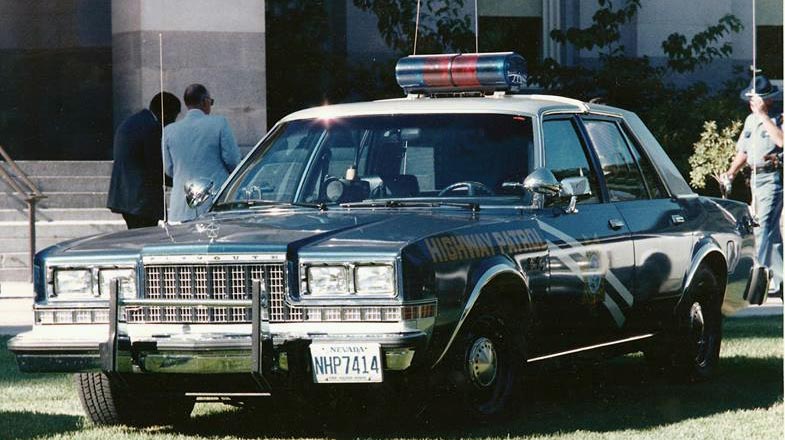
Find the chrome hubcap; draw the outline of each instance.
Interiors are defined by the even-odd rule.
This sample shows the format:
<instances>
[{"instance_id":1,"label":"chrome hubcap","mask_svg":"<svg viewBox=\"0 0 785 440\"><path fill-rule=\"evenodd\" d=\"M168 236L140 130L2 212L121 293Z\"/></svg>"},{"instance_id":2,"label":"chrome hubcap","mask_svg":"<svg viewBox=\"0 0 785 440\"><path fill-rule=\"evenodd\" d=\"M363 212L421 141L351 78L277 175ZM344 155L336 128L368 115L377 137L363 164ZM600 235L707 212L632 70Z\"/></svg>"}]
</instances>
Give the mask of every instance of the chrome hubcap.
<instances>
[{"instance_id":1,"label":"chrome hubcap","mask_svg":"<svg viewBox=\"0 0 785 440\"><path fill-rule=\"evenodd\" d=\"M481 387L489 387L494 381L497 374L497 356L492 341L486 338L481 337L474 342L469 352L468 361L468 365L469 375L473 383Z\"/></svg>"},{"instance_id":2,"label":"chrome hubcap","mask_svg":"<svg viewBox=\"0 0 785 440\"><path fill-rule=\"evenodd\" d=\"M690 322L693 333L695 335L699 338L703 336L704 326L704 319L701 305L696 302L691 306L690 317Z\"/></svg>"}]
</instances>

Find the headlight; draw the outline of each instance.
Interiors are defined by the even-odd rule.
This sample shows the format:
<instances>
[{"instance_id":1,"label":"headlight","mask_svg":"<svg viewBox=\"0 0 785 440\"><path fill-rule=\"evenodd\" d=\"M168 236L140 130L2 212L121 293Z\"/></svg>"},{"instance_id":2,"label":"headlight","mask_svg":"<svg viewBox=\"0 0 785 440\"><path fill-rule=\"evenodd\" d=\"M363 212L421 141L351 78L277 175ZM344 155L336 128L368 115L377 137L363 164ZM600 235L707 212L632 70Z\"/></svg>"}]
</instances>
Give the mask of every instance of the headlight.
<instances>
[{"instance_id":1,"label":"headlight","mask_svg":"<svg viewBox=\"0 0 785 440\"><path fill-rule=\"evenodd\" d=\"M136 288L135 269L101 269L99 272L99 291L102 296L109 296L111 283L116 279L120 279L120 287L119 296L122 298L135 298L137 293Z\"/></svg>"},{"instance_id":2,"label":"headlight","mask_svg":"<svg viewBox=\"0 0 785 440\"><path fill-rule=\"evenodd\" d=\"M394 274L393 267L388 265L371 265L367 266L357 266L355 272L355 285L356 293L360 295L383 294L390 294L394 293Z\"/></svg>"},{"instance_id":3,"label":"headlight","mask_svg":"<svg viewBox=\"0 0 785 440\"><path fill-rule=\"evenodd\" d=\"M90 270L86 269L75 270L74 269L55 270L54 275L54 292L55 296L59 296L71 294L93 295L93 287L92 274Z\"/></svg>"},{"instance_id":4,"label":"headlight","mask_svg":"<svg viewBox=\"0 0 785 440\"><path fill-rule=\"evenodd\" d=\"M348 294L349 290L349 285L348 269L344 266L311 266L307 268L307 276L309 294L316 295Z\"/></svg>"}]
</instances>

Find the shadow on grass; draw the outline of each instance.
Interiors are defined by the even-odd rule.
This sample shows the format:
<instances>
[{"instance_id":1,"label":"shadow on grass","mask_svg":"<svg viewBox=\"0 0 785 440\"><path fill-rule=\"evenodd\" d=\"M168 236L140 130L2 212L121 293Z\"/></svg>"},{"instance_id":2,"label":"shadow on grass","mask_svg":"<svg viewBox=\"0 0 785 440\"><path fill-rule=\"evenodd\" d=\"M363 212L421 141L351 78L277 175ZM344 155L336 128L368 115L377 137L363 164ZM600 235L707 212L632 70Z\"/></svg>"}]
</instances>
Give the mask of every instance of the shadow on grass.
<instances>
[{"instance_id":1,"label":"shadow on grass","mask_svg":"<svg viewBox=\"0 0 785 440\"><path fill-rule=\"evenodd\" d=\"M783 338L783 318L780 314L775 316L749 318L730 318L724 320L724 338L729 339L764 338Z\"/></svg>"},{"instance_id":2,"label":"shadow on grass","mask_svg":"<svg viewBox=\"0 0 785 440\"><path fill-rule=\"evenodd\" d=\"M540 435L576 431L607 432L646 429L730 411L767 408L782 400L783 363L780 357L750 357L740 356L723 358L717 376L709 382L689 385L674 384L650 372L641 356L628 356L597 364L585 364L573 369L547 370L528 377L523 392L526 397L513 416L504 421L481 425L463 419L458 404L445 400L436 402L421 417L404 419L387 413L388 405L379 404L379 410L369 414L363 411L332 411L330 417L309 414L302 410L285 414L280 411L224 411L193 417L185 426L161 427L157 432L164 434L184 434L199 437L235 437L322 438L347 439L361 437L386 439L430 438L437 432L439 438L452 439ZM0 438L31 439L45 434L65 433L82 429L83 419L75 416L18 411L0 413ZM755 339L782 338L782 321L780 317L731 319L726 321L725 339L756 343ZM0 338L0 369L15 369L4 374L3 381L22 381L29 377L17 372L4 345L8 338Z\"/></svg>"},{"instance_id":3,"label":"shadow on grass","mask_svg":"<svg viewBox=\"0 0 785 440\"><path fill-rule=\"evenodd\" d=\"M723 358L717 375L709 382L694 384L675 384L648 370L642 356L626 356L603 363L582 365L578 368L541 372L528 378L524 393L526 398L514 415L502 422L480 425L462 420L459 406L449 401L436 402L420 417L397 422L382 410L370 421L352 410L338 418L322 418L301 413L299 417L271 412L231 411L194 417L188 425L171 431L199 436L228 435L250 438L258 436L316 438L327 436L336 439L362 437L387 438L430 438L437 432L439 438L452 439L539 435L579 431L604 432L645 429L731 411L767 408L782 400L783 361L781 357L737 357ZM726 322L725 339L782 338L782 321L780 317L755 319L731 319Z\"/></svg>"},{"instance_id":4,"label":"shadow on grass","mask_svg":"<svg viewBox=\"0 0 785 440\"><path fill-rule=\"evenodd\" d=\"M581 366L581 370L552 372L531 377L525 392L527 397L515 415L501 422L484 425L462 420L460 408L452 402L436 402L421 417L402 420L380 411L370 420L350 409L338 418L303 415L299 417L274 412L267 414L262 411L230 411L194 417L187 425L168 431L204 437L228 435L244 438L255 438L260 435L282 438L351 438L362 437L385 438L430 438L437 432L440 439L455 439L539 435L576 431L609 432L630 429L639 430L730 411L768 407L782 400L782 358L725 358L718 376L708 383L676 385L654 375L648 370L642 357L625 357L600 365Z\"/></svg>"},{"instance_id":5,"label":"shadow on grass","mask_svg":"<svg viewBox=\"0 0 785 440\"><path fill-rule=\"evenodd\" d=\"M46 436L53 434L62 434L76 431L82 429L82 418L77 416L56 414L46 414L27 411L0 411L0 437L9 440L26 440Z\"/></svg>"}]
</instances>

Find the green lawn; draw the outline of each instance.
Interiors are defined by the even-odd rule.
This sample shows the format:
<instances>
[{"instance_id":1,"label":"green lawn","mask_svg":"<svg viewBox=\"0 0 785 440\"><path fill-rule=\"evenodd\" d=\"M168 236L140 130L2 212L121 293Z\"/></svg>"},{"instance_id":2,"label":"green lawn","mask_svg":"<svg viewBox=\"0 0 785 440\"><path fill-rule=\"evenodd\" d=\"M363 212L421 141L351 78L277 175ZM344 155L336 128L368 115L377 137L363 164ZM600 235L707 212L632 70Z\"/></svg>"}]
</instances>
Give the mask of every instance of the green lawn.
<instances>
[{"instance_id":1,"label":"green lawn","mask_svg":"<svg viewBox=\"0 0 785 440\"><path fill-rule=\"evenodd\" d=\"M175 439L324 438L335 439L364 438L405 439L506 439L511 437L541 439L783 439L783 330L781 317L726 319L721 368L717 377L709 383L693 385L675 385L648 372L641 356L627 356L597 365L539 373L527 391L526 404L512 420L482 426L456 420L454 409L448 406L436 409L401 426L367 421L360 426L352 422L326 423L316 420L306 423L285 417L265 418L264 413L245 412L217 404L198 404L189 424L185 427L125 428L95 428L85 421L70 376L62 374L20 374L5 344L8 338L0 338L0 439Z\"/></svg>"}]
</instances>

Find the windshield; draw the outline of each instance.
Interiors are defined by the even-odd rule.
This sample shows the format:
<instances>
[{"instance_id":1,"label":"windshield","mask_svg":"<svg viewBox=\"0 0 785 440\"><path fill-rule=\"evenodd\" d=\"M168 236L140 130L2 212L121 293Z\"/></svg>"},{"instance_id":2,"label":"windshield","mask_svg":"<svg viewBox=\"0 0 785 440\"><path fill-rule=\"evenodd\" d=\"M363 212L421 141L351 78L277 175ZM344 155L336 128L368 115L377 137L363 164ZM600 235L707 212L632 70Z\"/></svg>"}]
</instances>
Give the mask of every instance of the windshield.
<instances>
[{"instance_id":1,"label":"windshield","mask_svg":"<svg viewBox=\"0 0 785 440\"><path fill-rule=\"evenodd\" d=\"M521 184L528 173L533 141L531 118L523 116L486 114L428 114L422 115L370 116L292 121L283 125L252 155L218 198L216 206L255 201L289 203L340 204L370 202L380 200L452 202L461 201L494 204L520 204L528 200Z\"/></svg>"}]
</instances>

